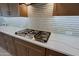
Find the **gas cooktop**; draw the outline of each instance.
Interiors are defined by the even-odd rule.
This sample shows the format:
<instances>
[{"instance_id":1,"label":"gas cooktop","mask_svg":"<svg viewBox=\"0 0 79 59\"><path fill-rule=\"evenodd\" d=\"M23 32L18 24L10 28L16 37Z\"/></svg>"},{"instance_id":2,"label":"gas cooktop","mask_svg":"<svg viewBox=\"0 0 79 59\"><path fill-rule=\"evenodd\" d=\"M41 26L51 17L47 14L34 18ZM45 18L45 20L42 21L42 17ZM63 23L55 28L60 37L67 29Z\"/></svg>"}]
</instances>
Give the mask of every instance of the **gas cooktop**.
<instances>
[{"instance_id":1,"label":"gas cooktop","mask_svg":"<svg viewBox=\"0 0 79 59\"><path fill-rule=\"evenodd\" d=\"M44 43L47 42L51 33L52 32L43 31L30 29L26 29L22 30L14 33L17 35L31 39L35 39L36 40Z\"/></svg>"}]
</instances>

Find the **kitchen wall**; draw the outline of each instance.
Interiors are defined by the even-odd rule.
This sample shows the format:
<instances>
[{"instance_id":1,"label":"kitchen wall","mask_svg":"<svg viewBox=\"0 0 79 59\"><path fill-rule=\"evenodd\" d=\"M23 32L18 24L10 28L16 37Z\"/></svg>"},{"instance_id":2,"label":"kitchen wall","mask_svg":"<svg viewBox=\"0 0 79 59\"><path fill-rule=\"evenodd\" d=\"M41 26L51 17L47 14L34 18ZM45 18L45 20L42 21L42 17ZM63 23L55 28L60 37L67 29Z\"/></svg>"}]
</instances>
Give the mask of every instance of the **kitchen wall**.
<instances>
[{"instance_id":1,"label":"kitchen wall","mask_svg":"<svg viewBox=\"0 0 79 59\"><path fill-rule=\"evenodd\" d=\"M28 8L28 16L31 18L37 18L37 19L41 18L45 18L45 19L49 17L52 17L53 9L53 3L34 3L36 4L29 5Z\"/></svg>"},{"instance_id":2,"label":"kitchen wall","mask_svg":"<svg viewBox=\"0 0 79 59\"><path fill-rule=\"evenodd\" d=\"M5 24L5 21L3 17L0 17L0 26L2 26L2 24Z\"/></svg>"},{"instance_id":3,"label":"kitchen wall","mask_svg":"<svg viewBox=\"0 0 79 59\"><path fill-rule=\"evenodd\" d=\"M2 18L5 20L5 24L6 23L10 26L14 26L21 27L34 29L48 31L58 33L64 34L67 35L79 36L79 25L78 27L79 23L79 16L68 16L70 17L66 16L61 17L63 16L57 16L49 18L49 20L41 20L38 22L37 23L35 27L35 25L33 26L32 22L31 24L32 20L31 22L30 18L22 17L6 17ZM37 28L38 23L39 25ZM1 17L0 19L1 21Z\"/></svg>"},{"instance_id":4,"label":"kitchen wall","mask_svg":"<svg viewBox=\"0 0 79 59\"><path fill-rule=\"evenodd\" d=\"M32 24L31 28L36 29L40 30L39 29L41 30L48 31L52 32L65 34L70 35L79 36L79 25L78 27L79 23L79 17L77 16L69 16L71 17L63 16L64 17L60 16L61 17L55 17L57 18L53 17L47 20L43 19L38 21L36 20L32 20L37 22L35 24L37 25ZM31 20L31 22L32 22L32 21Z\"/></svg>"},{"instance_id":5,"label":"kitchen wall","mask_svg":"<svg viewBox=\"0 0 79 59\"><path fill-rule=\"evenodd\" d=\"M44 9L43 11L38 8L39 11L34 11L34 9L32 8L33 10L32 11L33 11L33 13L32 14L28 14L32 16L32 15L37 18L36 19L34 18L33 19L29 17L27 18L26 17L3 17L4 20L5 20L5 23L6 23L11 26L10 26L25 27L27 28L37 29L37 30L44 30L45 31L55 32L55 33L62 33L62 34L66 34L66 35L74 35L74 36L79 36L79 26L78 25L79 25L79 20L78 19L79 19L79 17L78 16L70 16L68 17L68 16L64 16L62 17L62 16L52 16L52 17L46 17L46 16L48 16L48 15L52 15L52 13L48 13L49 9L50 11L53 11L53 9L50 8L47 10L47 13L45 13L46 15L45 15L44 14L42 15L42 13L38 13L38 12L42 11L43 12L45 11L46 12L45 10L47 9ZM43 16L44 15L45 17L41 17L39 18L38 15ZM1 19L1 24L3 21L2 21L2 18L0 18ZM35 13L35 15L33 14L34 12L37 12L37 13ZM46 7L43 7L43 8L46 8ZM37 10L36 7L35 10ZM42 8L42 7L39 7ZM45 6L45 5L44 5ZM52 6L52 5L51 6ZM29 10L30 11L30 10ZM37 17L36 16L37 16Z\"/></svg>"},{"instance_id":6,"label":"kitchen wall","mask_svg":"<svg viewBox=\"0 0 79 59\"><path fill-rule=\"evenodd\" d=\"M49 22L42 22L42 20L50 20L48 19L52 17L53 8L53 4L51 3L47 4L47 3L42 4L44 3L40 4L39 2L39 4L35 4L28 6L28 15L30 19L31 23L33 26L30 26L37 29L43 30L43 29L44 28L46 28L42 26L45 26L43 25L45 25L49 27L48 24L47 23ZM50 28L47 29L49 30ZM40 27L43 27L42 28Z\"/></svg>"},{"instance_id":7,"label":"kitchen wall","mask_svg":"<svg viewBox=\"0 0 79 59\"><path fill-rule=\"evenodd\" d=\"M30 23L28 22L30 21L29 18L23 17L3 17L4 22L5 20L5 24L7 24L9 26L13 26L20 27L24 27L29 26ZM1 19L0 18L0 20L1 20Z\"/></svg>"}]
</instances>

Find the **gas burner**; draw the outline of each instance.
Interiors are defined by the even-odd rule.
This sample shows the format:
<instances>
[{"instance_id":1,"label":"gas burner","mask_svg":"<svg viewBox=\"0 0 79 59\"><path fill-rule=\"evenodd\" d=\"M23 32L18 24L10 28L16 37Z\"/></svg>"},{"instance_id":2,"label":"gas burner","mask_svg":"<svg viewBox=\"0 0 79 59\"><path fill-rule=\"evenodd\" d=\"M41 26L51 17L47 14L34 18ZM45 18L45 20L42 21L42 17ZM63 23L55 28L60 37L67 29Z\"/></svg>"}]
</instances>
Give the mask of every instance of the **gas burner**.
<instances>
[{"instance_id":1,"label":"gas burner","mask_svg":"<svg viewBox=\"0 0 79 59\"><path fill-rule=\"evenodd\" d=\"M17 35L25 37L31 39L35 39L37 41L43 42L43 43L47 42L49 37L51 33L49 32L37 30L29 29L25 29L17 32L14 33Z\"/></svg>"}]
</instances>

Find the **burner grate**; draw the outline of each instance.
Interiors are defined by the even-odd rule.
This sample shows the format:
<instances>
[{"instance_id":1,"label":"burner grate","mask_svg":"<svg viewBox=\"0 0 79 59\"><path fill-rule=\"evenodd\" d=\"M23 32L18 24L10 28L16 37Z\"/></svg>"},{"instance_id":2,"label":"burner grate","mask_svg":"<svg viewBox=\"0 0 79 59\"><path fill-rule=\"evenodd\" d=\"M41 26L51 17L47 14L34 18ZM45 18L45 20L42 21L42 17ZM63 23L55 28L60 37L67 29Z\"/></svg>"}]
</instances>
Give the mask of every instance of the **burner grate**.
<instances>
[{"instance_id":1,"label":"burner grate","mask_svg":"<svg viewBox=\"0 0 79 59\"><path fill-rule=\"evenodd\" d=\"M25 37L31 39L35 39L37 41L43 42L43 43L47 42L51 33L51 32L42 31L38 30L29 29L26 29L22 30L14 33L17 35Z\"/></svg>"}]
</instances>

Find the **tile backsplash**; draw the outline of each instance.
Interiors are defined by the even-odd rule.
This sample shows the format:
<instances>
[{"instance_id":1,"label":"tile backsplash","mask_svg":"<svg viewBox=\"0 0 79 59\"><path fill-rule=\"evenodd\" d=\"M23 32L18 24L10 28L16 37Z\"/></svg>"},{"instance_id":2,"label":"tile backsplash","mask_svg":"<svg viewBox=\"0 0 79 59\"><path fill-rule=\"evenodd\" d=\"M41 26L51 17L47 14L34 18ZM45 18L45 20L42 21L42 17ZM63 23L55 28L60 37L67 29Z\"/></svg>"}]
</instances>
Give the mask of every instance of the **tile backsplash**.
<instances>
[{"instance_id":1,"label":"tile backsplash","mask_svg":"<svg viewBox=\"0 0 79 59\"><path fill-rule=\"evenodd\" d=\"M26 27L27 28L37 29L38 30L50 31L50 32L61 33L61 34L65 34L65 35L73 35L73 36L79 36L79 16L54 16L50 18L48 20L47 19L45 20L45 19L44 20L43 19L42 20L34 20L34 19L32 19L30 20L30 18L26 18L26 17L3 17L3 19L2 18L0 18L0 24L2 22L4 23L5 22L6 24L8 24L9 26ZM4 22L2 20L4 19L5 20ZM2 20L1 19L2 19Z\"/></svg>"},{"instance_id":2,"label":"tile backsplash","mask_svg":"<svg viewBox=\"0 0 79 59\"><path fill-rule=\"evenodd\" d=\"M5 21L3 17L0 17L0 27L3 23L4 24Z\"/></svg>"},{"instance_id":3,"label":"tile backsplash","mask_svg":"<svg viewBox=\"0 0 79 59\"><path fill-rule=\"evenodd\" d=\"M5 23L9 25L10 26L23 27L25 27L26 26L28 21L25 20L29 18L23 17L4 17Z\"/></svg>"},{"instance_id":4,"label":"tile backsplash","mask_svg":"<svg viewBox=\"0 0 79 59\"><path fill-rule=\"evenodd\" d=\"M34 19L39 18L39 19L42 18L50 18L51 17L53 13L53 9L54 5L53 3L35 3L35 4L28 6L28 16L33 19L34 17Z\"/></svg>"},{"instance_id":5,"label":"tile backsplash","mask_svg":"<svg viewBox=\"0 0 79 59\"><path fill-rule=\"evenodd\" d=\"M33 20L35 19L31 20L32 24L31 28L34 27L32 28L43 30L49 31L53 32L58 33L69 35L79 36L79 16L55 16L57 17L53 16L55 17L50 18L47 20L44 19L40 20L35 20L37 19Z\"/></svg>"}]
</instances>

